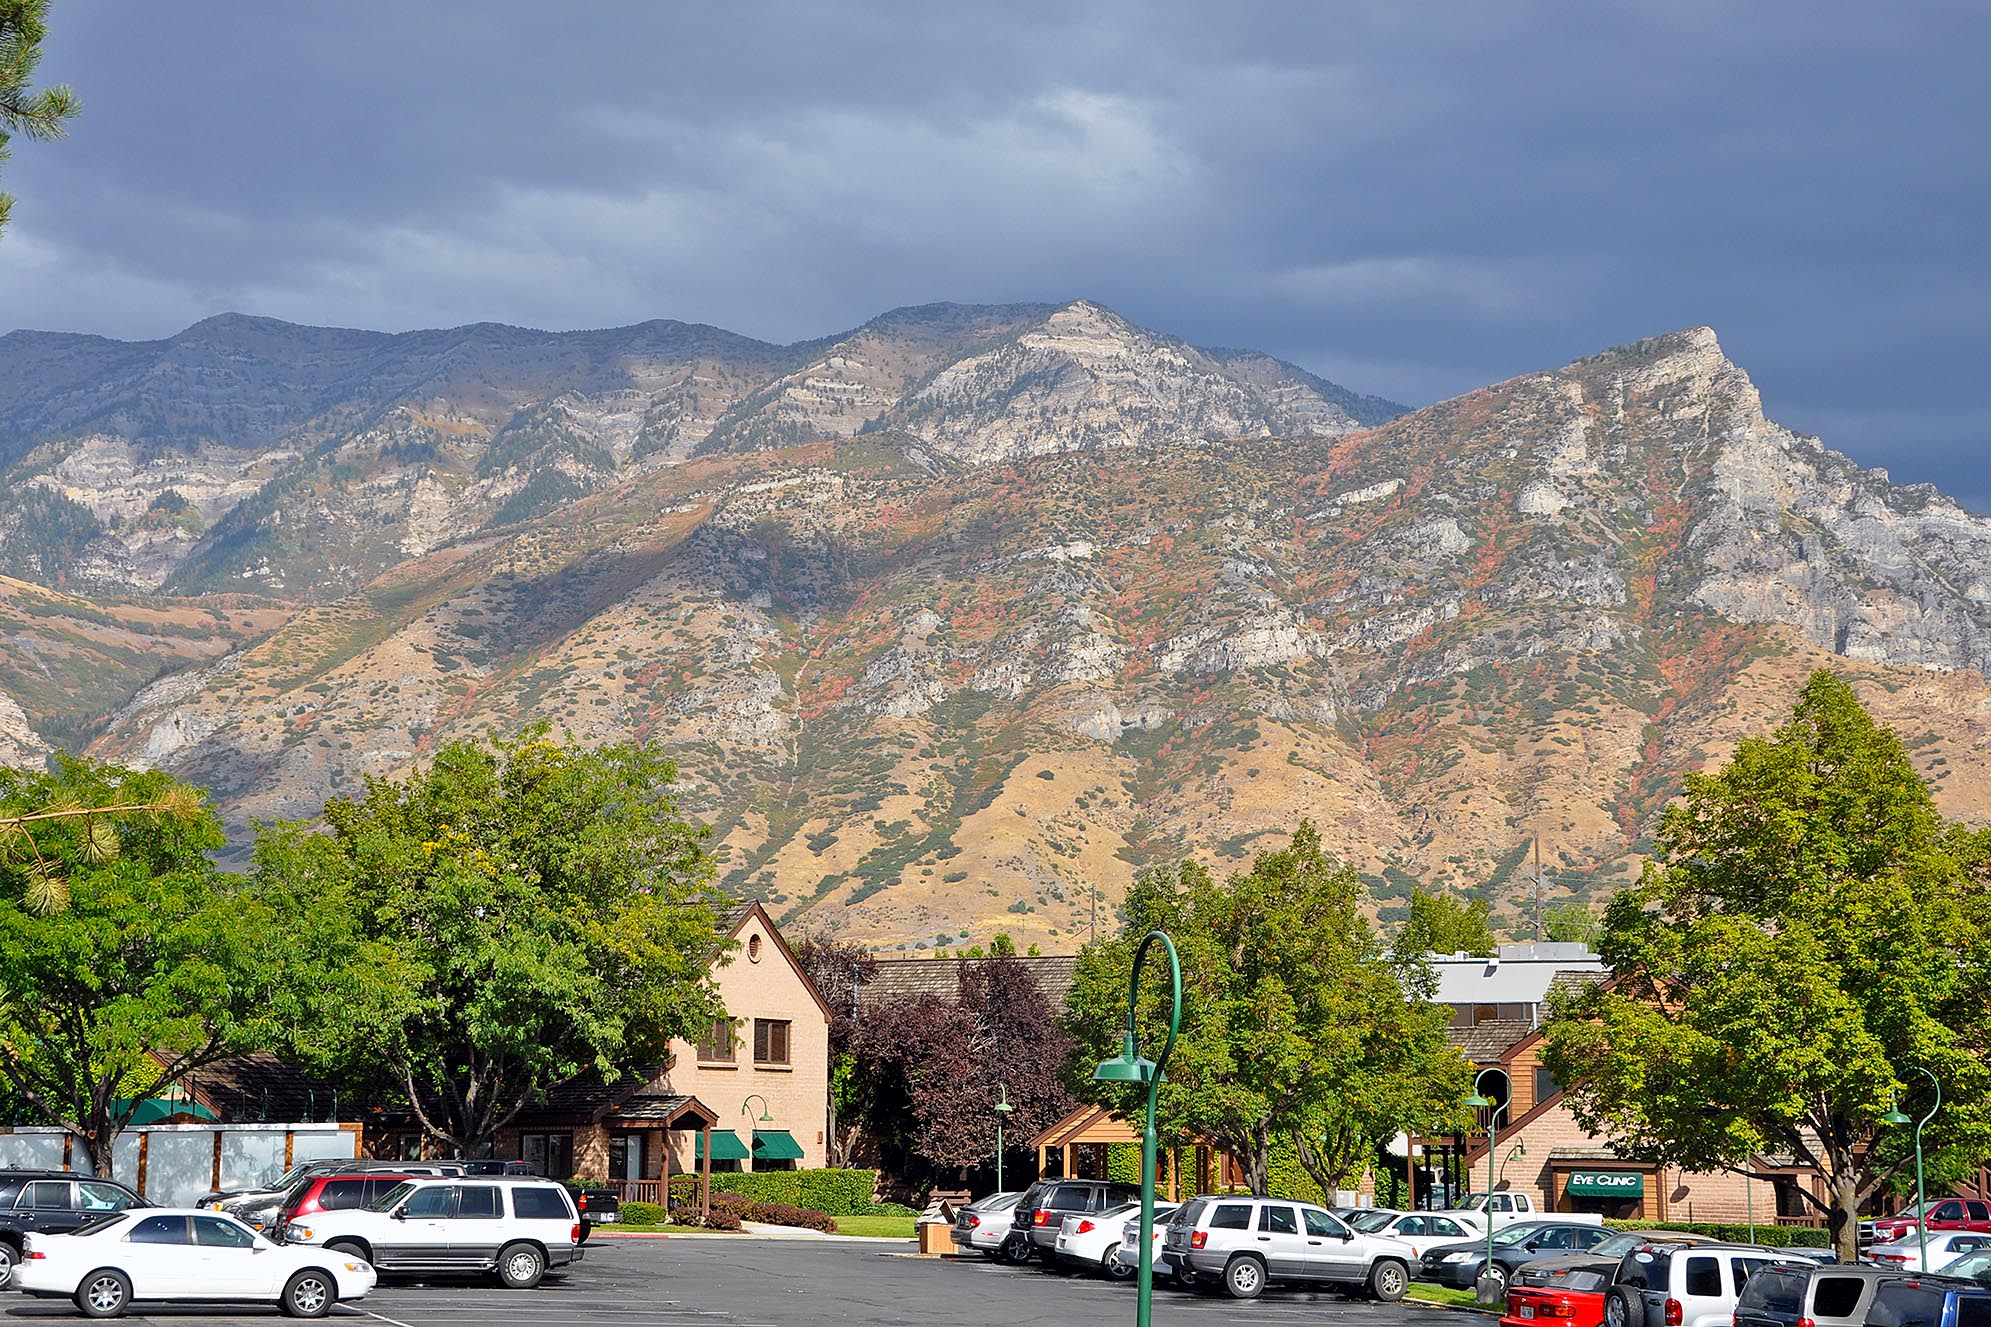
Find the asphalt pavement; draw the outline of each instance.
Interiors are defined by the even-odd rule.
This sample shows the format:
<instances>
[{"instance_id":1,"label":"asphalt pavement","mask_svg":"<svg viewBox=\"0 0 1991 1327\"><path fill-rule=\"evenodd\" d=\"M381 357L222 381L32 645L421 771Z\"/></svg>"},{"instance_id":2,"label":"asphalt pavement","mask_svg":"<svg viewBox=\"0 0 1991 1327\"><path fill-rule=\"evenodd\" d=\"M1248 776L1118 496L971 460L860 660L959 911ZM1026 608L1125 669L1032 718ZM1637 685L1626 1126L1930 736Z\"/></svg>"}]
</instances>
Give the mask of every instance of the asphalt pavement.
<instances>
[{"instance_id":1,"label":"asphalt pavement","mask_svg":"<svg viewBox=\"0 0 1991 1327\"><path fill-rule=\"evenodd\" d=\"M583 1263L550 1276L532 1291L506 1291L487 1281L388 1282L360 1302L339 1306L332 1318L354 1327L682 1327L806 1327L810 1324L849 1324L855 1327L1058 1327L1062 1324L1127 1323L1134 1317L1133 1286L966 1259L914 1257L911 1242L724 1238L610 1239L591 1240ZM1470 1327L1471 1317L1423 1307L1375 1305L1321 1292L1272 1290L1251 1303L1156 1289L1156 1325L1308 1324L1355 1327ZM276 1309L141 1307L126 1322L189 1327L266 1327L283 1320ZM0 1294L0 1325L52 1320L81 1321L66 1301L33 1300L12 1292Z\"/></svg>"}]
</instances>

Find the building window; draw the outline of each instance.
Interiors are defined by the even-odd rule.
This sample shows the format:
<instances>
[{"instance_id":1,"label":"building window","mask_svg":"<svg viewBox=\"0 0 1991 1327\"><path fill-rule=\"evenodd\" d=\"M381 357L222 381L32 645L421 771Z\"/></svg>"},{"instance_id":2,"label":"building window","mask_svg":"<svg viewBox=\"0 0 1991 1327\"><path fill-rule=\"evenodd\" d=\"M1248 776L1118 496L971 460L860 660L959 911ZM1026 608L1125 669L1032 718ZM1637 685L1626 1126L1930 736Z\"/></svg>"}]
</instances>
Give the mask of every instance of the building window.
<instances>
[{"instance_id":1,"label":"building window","mask_svg":"<svg viewBox=\"0 0 1991 1327\"><path fill-rule=\"evenodd\" d=\"M422 1159L422 1136L420 1132L409 1131L390 1134L382 1159L391 1160L413 1161Z\"/></svg>"},{"instance_id":2,"label":"building window","mask_svg":"<svg viewBox=\"0 0 1991 1327\"><path fill-rule=\"evenodd\" d=\"M1479 1004L1474 1006L1472 1014L1472 1019L1475 1026L1481 1023L1495 1021L1499 1016L1499 1006L1495 1004Z\"/></svg>"},{"instance_id":3,"label":"building window","mask_svg":"<svg viewBox=\"0 0 1991 1327\"><path fill-rule=\"evenodd\" d=\"M552 1179L567 1179L573 1175L573 1140L571 1132L529 1133L521 1134L520 1156L530 1170L540 1176Z\"/></svg>"},{"instance_id":4,"label":"building window","mask_svg":"<svg viewBox=\"0 0 1991 1327\"><path fill-rule=\"evenodd\" d=\"M1534 1070L1534 1102L1538 1104L1554 1095L1560 1088L1552 1072L1544 1067L1537 1066Z\"/></svg>"},{"instance_id":5,"label":"building window","mask_svg":"<svg viewBox=\"0 0 1991 1327\"><path fill-rule=\"evenodd\" d=\"M697 1044L696 1056L700 1063L730 1064L735 1062L735 1040L733 1019L722 1017L714 1020L706 1034Z\"/></svg>"},{"instance_id":6,"label":"building window","mask_svg":"<svg viewBox=\"0 0 1991 1327\"><path fill-rule=\"evenodd\" d=\"M790 1037L792 1025L790 1021L756 1019L754 1025L754 1057L757 1064L790 1064Z\"/></svg>"}]
</instances>

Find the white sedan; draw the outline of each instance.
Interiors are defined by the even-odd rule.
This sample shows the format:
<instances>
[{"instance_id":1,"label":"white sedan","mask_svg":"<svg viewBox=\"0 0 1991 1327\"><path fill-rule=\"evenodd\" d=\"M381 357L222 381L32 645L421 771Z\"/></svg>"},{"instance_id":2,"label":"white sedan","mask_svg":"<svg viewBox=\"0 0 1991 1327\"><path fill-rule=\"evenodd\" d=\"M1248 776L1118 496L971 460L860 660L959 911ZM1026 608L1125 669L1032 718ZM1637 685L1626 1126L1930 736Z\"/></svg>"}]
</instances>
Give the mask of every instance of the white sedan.
<instances>
[{"instance_id":1,"label":"white sedan","mask_svg":"<svg viewBox=\"0 0 1991 1327\"><path fill-rule=\"evenodd\" d=\"M1931 1268L1942 1268L1967 1254L1991 1248L1991 1234L1966 1231L1931 1232L1927 1237L1927 1247ZM1907 1239L1872 1245L1865 1255L1866 1259L1881 1267L1911 1272L1924 1272L1918 1239L1911 1233Z\"/></svg>"},{"instance_id":2,"label":"white sedan","mask_svg":"<svg viewBox=\"0 0 1991 1327\"><path fill-rule=\"evenodd\" d=\"M1140 1207L1138 1202L1116 1206L1100 1213L1065 1216L1055 1242L1055 1256L1061 1261L1120 1280L1135 1275L1138 1264L1124 1264L1117 1256L1123 1240L1125 1226L1130 1223L1138 1230ZM1154 1225L1158 1235L1168 1215L1176 1209L1174 1204L1156 1203Z\"/></svg>"},{"instance_id":3,"label":"white sedan","mask_svg":"<svg viewBox=\"0 0 1991 1327\"><path fill-rule=\"evenodd\" d=\"M1361 1233L1396 1239L1410 1245L1420 1259L1431 1247L1484 1237L1484 1227L1458 1215L1423 1212L1393 1213L1378 1212L1371 1215L1354 1217L1350 1223Z\"/></svg>"},{"instance_id":4,"label":"white sedan","mask_svg":"<svg viewBox=\"0 0 1991 1327\"><path fill-rule=\"evenodd\" d=\"M275 1245L232 1217L197 1209L145 1208L110 1214L69 1234L28 1234L15 1285L31 1296L72 1299L86 1318L120 1317L136 1301L259 1301L277 1304L292 1317L323 1317L339 1301L360 1298L373 1288L377 1277L370 1263L347 1254L313 1247Z\"/></svg>"}]
</instances>

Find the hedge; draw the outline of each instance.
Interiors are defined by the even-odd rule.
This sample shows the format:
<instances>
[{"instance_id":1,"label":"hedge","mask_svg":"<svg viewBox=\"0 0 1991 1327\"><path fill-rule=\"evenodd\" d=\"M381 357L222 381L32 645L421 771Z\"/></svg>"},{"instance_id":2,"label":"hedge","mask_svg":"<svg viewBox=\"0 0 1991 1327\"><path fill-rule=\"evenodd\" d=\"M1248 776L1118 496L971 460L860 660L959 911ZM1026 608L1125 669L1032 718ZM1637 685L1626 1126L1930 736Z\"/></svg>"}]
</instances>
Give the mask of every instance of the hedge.
<instances>
[{"instance_id":1,"label":"hedge","mask_svg":"<svg viewBox=\"0 0 1991 1327\"><path fill-rule=\"evenodd\" d=\"M662 1204L639 1201L629 1201L621 1204L620 1213L622 1221L632 1224L653 1225L664 1223L667 1217L667 1210Z\"/></svg>"},{"instance_id":2,"label":"hedge","mask_svg":"<svg viewBox=\"0 0 1991 1327\"><path fill-rule=\"evenodd\" d=\"M1728 1242L1749 1243L1752 1227L1746 1223L1726 1222L1693 1222L1609 1219L1604 1224L1613 1230L1630 1231L1665 1229L1705 1235ZM1774 1246L1830 1247L1828 1232L1822 1228L1781 1226L1760 1221L1753 1228L1756 1243Z\"/></svg>"},{"instance_id":3,"label":"hedge","mask_svg":"<svg viewBox=\"0 0 1991 1327\"><path fill-rule=\"evenodd\" d=\"M866 1215L879 1210L873 1199L877 1184L877 1171L866 1169L815 1169L811 1170L715 1173L711 1178L713 1192L735 1193L755 1201L820 1212L833 1216ZM670 1196L673 1202L696 1202L698 1175L680 1173L669 1178Z\"/></svg>"}]
</instances>

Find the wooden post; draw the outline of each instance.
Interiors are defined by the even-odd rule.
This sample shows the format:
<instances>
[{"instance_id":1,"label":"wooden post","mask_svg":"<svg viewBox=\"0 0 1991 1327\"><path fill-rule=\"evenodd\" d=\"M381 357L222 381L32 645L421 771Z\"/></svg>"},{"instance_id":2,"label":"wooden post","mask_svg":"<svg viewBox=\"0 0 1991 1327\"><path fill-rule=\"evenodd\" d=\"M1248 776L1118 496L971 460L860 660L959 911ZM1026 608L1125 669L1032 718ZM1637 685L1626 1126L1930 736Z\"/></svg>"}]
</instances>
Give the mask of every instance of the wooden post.
<instances>
[{"instance_id":1,"label":"wooden post","mask_svg":"<svg viewBox=\"0 0 1991 1327\"><path fill-rule=\"evenodd\" d=\"M135 1182L135 1190L144 1197L146 1187L149 1157L149 1147L150 1133L141 1131L139 1135Z\"/></svg>"},{"instance_id":2,"label":"wooden post","mask_svg":"<svg viewBox=\"0 0 1991 1327\"><path fill-rule=\"evenodd\" d=\"M703 1154L701 1160L700 1185L700 1205L701 1219L710 1218L710 1184L712 1157L712 1131L710 1125L704 1125L701 1131L703 1143Z\"/></svg>"},{"instance_id":3,"label":"wooden post","mask_svg":"<svg viewBox=\"0 0 1991 1327\"><path fill-rule=\"evenodd\" d=\"M1407 1210L1415 1211L1417 1207L1416 1200L1416 1146L1413 1135L1406 1131L1406 1148Z\"/></svg>"},{"instance_id":4,"label":"wooden post","mask_svg":"<svg viewBox=\"0 0 1991 1327\"><path fill-rule=\"evenodd\" d=\"M294 1131L286 1130L285 1135L283 1162L283 1172L287 1173L293 1166L294 1145L295 1137Z\"/></svg>"},{"instance_id":5,"label":"wooden post","mask_svg":"<svg viewBox=\"0 0 1991 1327\"><path fill-rule=\"evenodd\" d=\"M219 1192L222 1186L223 1131L217 1127L213 1138L212 1161L212 1177L211 1188Z\"/></svg>"}]
</instances>

